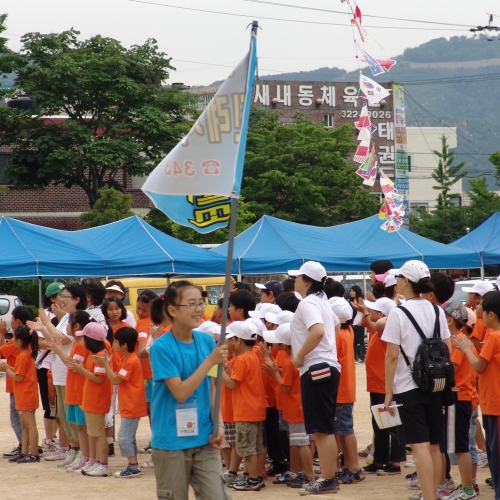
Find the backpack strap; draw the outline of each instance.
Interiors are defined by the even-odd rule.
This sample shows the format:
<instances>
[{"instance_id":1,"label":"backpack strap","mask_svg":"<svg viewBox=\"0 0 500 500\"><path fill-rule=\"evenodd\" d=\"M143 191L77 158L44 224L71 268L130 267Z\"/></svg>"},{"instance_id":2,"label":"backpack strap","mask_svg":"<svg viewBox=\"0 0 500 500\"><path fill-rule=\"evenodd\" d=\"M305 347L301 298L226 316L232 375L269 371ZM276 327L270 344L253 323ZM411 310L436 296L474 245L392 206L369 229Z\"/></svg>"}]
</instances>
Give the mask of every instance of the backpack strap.
<instances>
[{"instance_id":1,"label":"backpack strap","mask_svg":"<svg viewBox=\"0 0 500 500\"><path fill-rule=\"evenodd\" d=\"M399 309L403 311L410 321L422 339L422 340L426 340L427 338L411 313L403 306L398 306Z\"/></svg>"}]
</instances>

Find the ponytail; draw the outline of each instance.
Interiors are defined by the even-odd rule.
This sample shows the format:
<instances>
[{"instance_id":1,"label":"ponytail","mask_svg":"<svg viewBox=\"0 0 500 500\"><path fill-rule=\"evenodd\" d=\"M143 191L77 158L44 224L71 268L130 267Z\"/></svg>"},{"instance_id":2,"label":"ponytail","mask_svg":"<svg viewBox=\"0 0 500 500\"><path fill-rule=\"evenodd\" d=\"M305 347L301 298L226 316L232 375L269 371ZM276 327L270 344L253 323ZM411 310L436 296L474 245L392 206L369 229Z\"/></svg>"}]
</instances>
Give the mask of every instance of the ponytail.
<instances>
[{"instance_id":1,"label":"ponytail","mask_svg":"<svg viewBox=\"0 0 500 500\"><path fill-rule=\"evenodd\" d=\"M31 348L31 356L34 360L37 358L39 349L38 342L38 335L36 331L32 330L26 326L20 326L15 329L14 336L16 340L20 340L23 348Z\"/></svg>"}]
</instances>

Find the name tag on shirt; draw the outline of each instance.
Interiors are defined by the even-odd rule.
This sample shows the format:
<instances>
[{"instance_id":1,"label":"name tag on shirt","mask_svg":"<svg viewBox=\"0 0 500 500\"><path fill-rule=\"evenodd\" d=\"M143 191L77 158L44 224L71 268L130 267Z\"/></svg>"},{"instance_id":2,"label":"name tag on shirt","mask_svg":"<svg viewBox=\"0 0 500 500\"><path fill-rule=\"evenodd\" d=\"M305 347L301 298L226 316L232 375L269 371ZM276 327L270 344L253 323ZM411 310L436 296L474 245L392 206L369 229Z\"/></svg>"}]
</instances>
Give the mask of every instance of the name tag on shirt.
<instances>
[{"instance_id":1,"label":"name tag on shirt","mask_svg":"<svg viewBox=\"0 0 500 500\"><path fill-rule=\"evenodd\" d=\"M85 358L83 356L76 354L73 355L73 359L75 359L75 360L83 362Z\"/></svg>"},{"instance_id":2,"label":"name tag on shirt","mask_svg":"<svg viewBox=\"0 0 500 500\"><path fill-rule=\"evenodd\" d=\"M124 377L127 376L128 372L128 371L122 368L122 369L119 370L118 374Z\"/></svg>"},{"instance_id":3,"label":"name tag on shirt","mask_svg":"<svg viewBox=\"0 0 500 500\"><path fill-rule=\"evenodd\" d=\"M138 338L146 338L148 337L147 333L143 332L139 332L138 334Z\"/></svg>"},{"instance_id":4,"label":"name tag on shirt","mask_svg":"<svg viewBox=\"0 0 500 500\"><path fill-rule=\"evenodd\" d=\"M105 368L103 367L96 366L94 369L94 373L106 373Z\"/></svg>"},{"instance_id":5,"label":"name tag on shirt","mask_svg":"<svg viewBox=\"0 0 500 500\"><path fill-rule=\"evenodd\" d=\"M196 403L176 404L176 421L177 437L185 437L198 436L198 416Z\"/></svg>"}]
</instances>

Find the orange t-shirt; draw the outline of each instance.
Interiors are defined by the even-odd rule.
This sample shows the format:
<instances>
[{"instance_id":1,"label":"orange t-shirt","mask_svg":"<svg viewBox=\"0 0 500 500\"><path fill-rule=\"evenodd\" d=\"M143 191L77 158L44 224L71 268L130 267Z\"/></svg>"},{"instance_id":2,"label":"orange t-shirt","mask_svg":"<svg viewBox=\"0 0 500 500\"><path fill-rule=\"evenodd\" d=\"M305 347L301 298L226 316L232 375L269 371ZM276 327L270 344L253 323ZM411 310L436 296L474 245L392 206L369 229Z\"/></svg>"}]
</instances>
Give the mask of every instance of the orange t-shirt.
<instances>
[{"instance_id":1,"label":"orange t-shirt","mask_svg":"<svg viewBox=\"0 0 500 500\"><path fill-rule=\"evenodd\" d=\"M368 328L369 334L369 342L365 360L367 379L367 391L373 393L385 394L385 365L386 343L382 340L376 331L372 331Z\"/></svg>"},{"instance_id":2,"label":"orange t-shirt","mask_svg":"<svg viewBox=\"0 0 500 500\"><path fill-rule=\"evenodd\" d=\"M284 357L280 383L283 385L290 386L290 391L284 392L280 387L279 389L282 393L281 401L283 406L283 418L288 423L303 423L304 421L301 393L300 375L298 371L292 363L292 355Z\"/></svg>"},{"instance_id":3,"label":"orange t-shirt","mask_svg":"<svg viewBox=\"0 0 500 500\"><path fill-rule=\"evenodd\" d=\"M337 397L337 404L354 403L356 400L356 383L355 368L354 349L353 345L354 341L354 333L351 326L347 329L341 328L336 337L337 354L339 362L341 366L341 371Z\"/></svg>"},{"instance_id":4,"label":"orange t-shirt","mask_svg":"<svg viewBox=\"0 0 500 500\"><path fill-rule=\"evenodd\" d=\"M82 404L81 406L84 412L99 414L104 414L108 413L111 404L112 384L107 376L104 368L94 363L92 356L90 352L85 363L85 368L96 376L104 377L102 383L96 383L85 376ZM103 350L95 355L100 356Z\"/></svg>"},{"instance_id":5,"label":"orange t-shirt","mask_svg":"<svg viewBox=\"0 0 500 500\"><path fill-rule=\"evenodd\" d=\"M113 356L112 354L111 366L112 370L116 373L121 361L123 358L123 354L120 352L114 352L113 347L111 344L112 352ZM113 335L121 328L126 327L133 328L132 326L124 321L120 321L120 322L117 326L113 327L111 327ZM136 347L135 352L137 352L138 348L138 344L136 344Z\"/></svg>"},{"instance_id":6,"label":"orange t-shirt","mask_svg":"<svg viewBox=\"0 0 500 500\"><path fill-rule=\"evenodd\" d=\"M138 342L140 342L145 346L148 340L150 335L151 323L151 317L146 317L148 318L139 319L136 325L136 329L138 333ZM144 379L152 380L152 371L150 363L149 355L144 358L139 358L142 365L143 375Z\"/></svg>"},{"instance_id":7,"label":"orange t-shirt","mask_svg":"<svg viewBox=\"0 0 500 500\"><path fill-rule=\"evenodd\" d=\"M83 375L68 369L67 373L65 397L65 403L73 405L81 405L82 403L84 385L86 377ZM70 352L69 357L75 360L81 361L85 365L87 358L91 353L83 346L81 342L74 342Z\"/></svg>"},{"instance_id":8,"label":"orange t-shirt","mask_svg":"<svg viewBox=\"0 0 500 500\"><path fill-rule=\"evenodd\" d=\"M481 317L477 317L475 325L472 333L469 337L474 338L481 342L485 341L487 336L492 330L491 328L487 328L485 327L483 319ZM479 349L480 353L481 349Z\"/></svg>"},{"instance_id":9,"label":"orange t-shirt","mask_svg":"<svg viewBox=\"0 0 500 500\"><path fill-rule=\"evenodd\" d=\"M275 391L276 409L283 411L283 398L284 392L279 386L274 376L272 376L274 391ZM283 368L285 360L286 360L287 356L286 352L283 350L278 350L275 359L275 363L281 368Z\"/></svg>"},{"instance_id":10,"label":"orange t-shirt","mask_svg":"<svg viewBox=\"0 0 500 500\"><path fill-rule=\"evenodd\" d=\"M250 350L236 357L231 378L239 382L238 387L234 389L232 394L234 418L235 422L257 422L264 421L266 417L266 404L265 391L263 381L261 364L257 355L251 350Z\"/></svg>"},{"instance_id":11,"label":"orange t-shirt","mask_svg":"<svg viewBox=\"0 0 500 500\"><path fill-rule=\"evenodd\" d=\"M14 367L18 356L20 352L19 348L14 345L12 341L9 341L0 347L0 356L5 358L6 362L10 367ZM14 380L8 376L6 378L6 393L14 393L13 384Z\"/></svg>"},{"instance_id":12,"label":"orange t-shirt","mask_svg":"<svg viewBox=\"0 0 500 500\"><path fill-rule=\"evenodd\" d=\"M474 411L477 407L479 404L479 399L477 391L477 384L478 376L475 371L471 369L471 376L472 398L472 410ZM471 349L473 353L476 357L478 357L478 353L475 347L471 343Z\"/></svg>"},{"instance_id":13,"label":"orange t-shirt","mask_svg":"<svg viewBox=\"0 0 500 500\"><path fill-rule=\"evenodd\" d=\"M253 351L256 355L257 356L259 361L259 365L261 368L262 378L264 389L265 396L266 400L266 407L270 406L269 402L268 393L270 392L269 385L269 378L265 372L263 370L263 366L265 362L263 357L258 349L258 344L256 343L253 347ZM274 392L272 392L273 398L274 396Z\"/></svg>"},{"instance_id":14,"label":"orange t-shirt","mask_svg":"<svg viewBox=\"0 0 500 500\"><path fill-rule=\"evenodd\" d=\"M485 371L479 375L479 399L482 413L485 415L500 416L500 399L498 396L498 388L500 385L500 331L493 331L488 334L485 343L480 353L480 357L488 361Z\"/></svg>"},{"instance_id":15,"label":"orange t-shirt","mask_svg":"<svg viewBox=\"0 0 500 500\"><path fill-rule=\"evenodd\" d=\"M118 386L118 393L120 412L121 416L125 418L140 418L147 415L146 394L143 379L143 374L140 360L135 353L130 353L127 358L123 357L116 375L124 380Z\"/></svg>"},{"instance_id":16,"label":"orange t-shirt","mask_svg":"<svg viewBox=\"0 0 500 500\"><path fill-rule=\"evenodd\" d=\"M457 392L457 399L460 401L472 401L473 393L471 382L471 376L472 368L465 355L465 353L458 349L452 344L452 351L450 359L455 364L455 386L461 390Z\"/></svg>"},{"instance_id":17,"label":"orange t-shirt","mask_svg":"<svg viewBox=\"0 0 500 500\"><path fill-rule=\"evenodd\" d=\"M39 400L37 378L35 363L35 359L31 355L31 347L20 352L15 362L14 371L16 375L21 375L25 378L20 382L13 380L13 383L15 406L16 410L21 411L36 410L39 406Z\"/></svg>"},{"instance_id":18,"label":"orange t-shirt","mask_svg":"<svg viewBox=\"0 0 500 500\"><path fill-rule=\"evenodd\" d=\"M268 407L277 407L277 393L280 389L274 376L263 372L263 378L264 384L266 391L266 401ZM273 346L271 348L271 357L275 360L277 356L279 351Z\"/></svg>"},{"instance_id":19,"label":"orange t-shirt","mask_svg":"<svg viewBox=\"0 0 500 500\"><path fill-rule=\"evenodd\" d=\"M233 403L232 398L232 390L228 388L225 384L222 384L221 401L221 411L223 422L228 423L234 423ZM230 369L233 369L236 358L234 357L228 361Z\"/></svg>"}]
</instances>

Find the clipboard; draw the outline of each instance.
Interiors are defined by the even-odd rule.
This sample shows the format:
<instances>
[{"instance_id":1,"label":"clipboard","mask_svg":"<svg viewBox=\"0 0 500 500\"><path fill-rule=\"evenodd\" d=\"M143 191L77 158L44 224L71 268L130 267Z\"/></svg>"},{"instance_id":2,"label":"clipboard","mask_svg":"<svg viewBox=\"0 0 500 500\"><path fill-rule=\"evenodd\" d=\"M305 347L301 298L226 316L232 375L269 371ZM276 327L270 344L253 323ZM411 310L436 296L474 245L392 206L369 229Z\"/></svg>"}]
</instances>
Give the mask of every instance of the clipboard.
<instances>
[{"instance_id":1,"label":"clipboard","mask_svg":"<svg viewBox=\"0 0 500 500\"><path fill-rule=\"evenodd\" d=\"M380 429L385 429L397 426L402 424L398 409L396 406L394 409L394 416L389 413L385 408L384 404L379 404L371 406L371 410L375 420L377 424ZM395 402L391 402L391 406L396 404Z\"/></svg>"}]
</instances>

